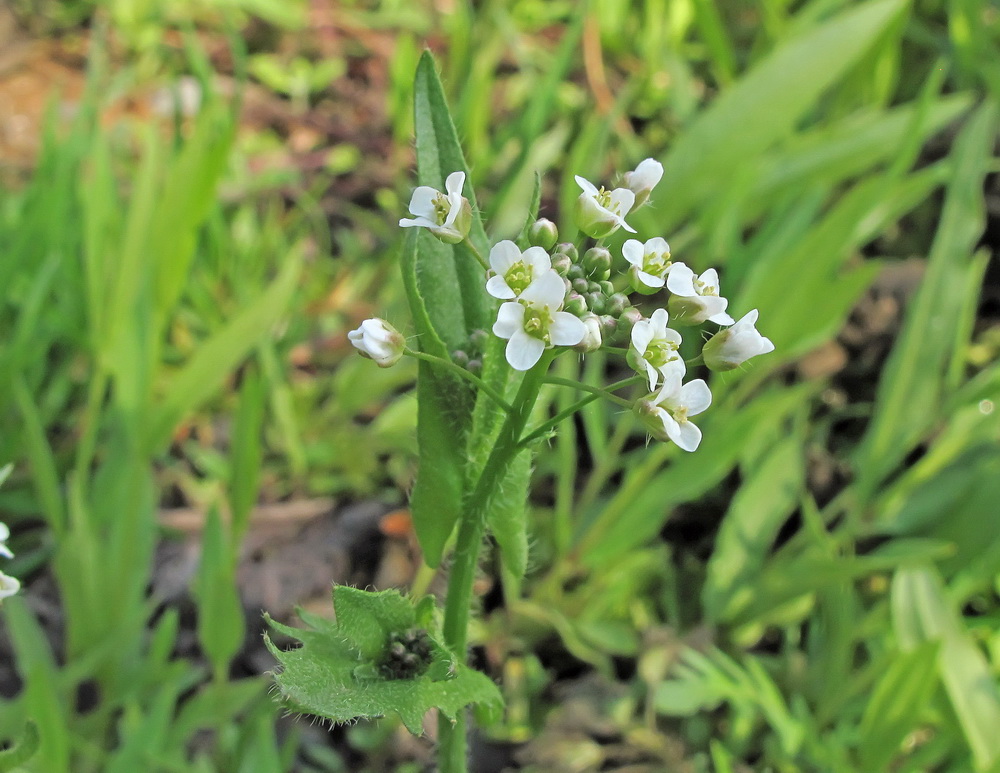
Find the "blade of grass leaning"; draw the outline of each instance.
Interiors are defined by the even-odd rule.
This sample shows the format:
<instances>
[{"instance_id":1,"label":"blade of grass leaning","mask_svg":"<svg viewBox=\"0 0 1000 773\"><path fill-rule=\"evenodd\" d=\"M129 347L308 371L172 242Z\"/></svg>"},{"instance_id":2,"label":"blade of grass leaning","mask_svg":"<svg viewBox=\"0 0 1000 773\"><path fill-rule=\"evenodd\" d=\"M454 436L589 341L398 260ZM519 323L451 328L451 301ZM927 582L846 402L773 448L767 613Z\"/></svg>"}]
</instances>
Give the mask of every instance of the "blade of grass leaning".
<instances>
[{"instance_id":1,"label":"blade of grass leaning","mask_svg":"<svg viewBox=\"0 0 1000 773\"><path fill-rule=\"evenodd\" d=\"M952 332L959 323L973 248L983 229L985 216L982 189L997 131L997 108L987 101L978 109L962 129L950 157L951 174L940 222L931 248L925 277L906 315L906 320L880 379L873 416L855 458L859 493L863 500L872 494L880 482L907 454L939 416L943 381L955 341Z\"/></svg>"},{"instance_id":2,"label":"blade of grass leaning","mask_svg":"<svg viewBox=\"0 0 1000 773\"><path fill-rule=\"evenodd\" d=\"M902 646L910 650L925 642L939 642L938 671L972 753L976 770L987 770L1000 759L1000 697L991 668L966 629L937 572L930 567L914 567L898 571L892 582L891 599L894 628Z\"/></svg>"},{"instance_id":3,"label":"blade of grass leaning","mask_svg":"<svg viewBox=\"0 0 1000 773\"><path fill-rule=\"evenodd\" d=\"M278 276L259 298L248 304L222 328L200 346L189 360L164 386L164 397L153 413L146 437L146 446L152 450L159 450L168 442L175 428L187 414L215 392L239 363L278 321L285 312L297 285L301 262L297 254L293 253L286 258Z\"/></svg>"},{"instance_id":4,"label":"blade of grass leaning","mask_svg":"<svg viewBox=\"0 0 1000 773\"><path fill-rule=\"evenodd\" d=\"M704 201L716 195L718 181L731 175L731 170L756 157L790 134L823 93L844 74L870 47L905 5L904 0L875 0L848 9L786 42L723 93L685 129L664 160L664 182L674 195L662 197L654 211L638 212L632 225L642 232L668 232Z\"/></svg>"},{"instance_id":5,"label":"blade of grass leaning","mask_svg":"<svg viewBox=\"0 0 1000 773\"><path fill-rule=\"evenodd\" d=\"M260 484L264 445L262 437L266 399L263 379L255 368L248 368L244 373L239 395L239 401L234 424L231 450L230 478L228 488L231 513L231 526L234 539L239 542L247 529L251 512L257 500Z\"/></svg>"}]
</instances>

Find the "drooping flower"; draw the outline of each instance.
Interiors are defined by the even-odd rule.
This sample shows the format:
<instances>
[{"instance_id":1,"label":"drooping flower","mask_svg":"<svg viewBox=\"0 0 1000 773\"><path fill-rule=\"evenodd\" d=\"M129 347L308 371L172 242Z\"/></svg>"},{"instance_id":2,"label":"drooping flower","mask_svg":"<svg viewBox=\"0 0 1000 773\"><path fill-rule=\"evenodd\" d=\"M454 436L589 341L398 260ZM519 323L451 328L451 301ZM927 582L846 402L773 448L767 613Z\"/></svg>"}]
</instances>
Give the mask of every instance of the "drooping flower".
<instances>
[{"instance_id":1,"label":"drooping flower","mask_svg":"<svg viewBox=\"0 0 1000 773\"><path fill-rule=\"evenodd\" d=\"M683 450L693 452L700 444L702 437L700 429L691 422L689 418L706 410L711 403L712 397L708 386L704 380L697 379L682 385L682 374L675 370L668 370L664 375L664 383L659 392L650 399L639 401L636 405L637 412L652 436L659 440L670 440Z\"/></svg>"},{"instance_id":2,"label":"drooping flower","mask_svg":"<svg viewBox=\"0 0 1000 773\"><path fill-rule=\"evenodd\" d=\"M466 176L464 172L454 172L447 177L445 185L446 194L428 186L419 186L413 192L409 206L409 212L415 217L411 219L404 218L399 221L400 227L425 227L438 238L449 244L455 244L463 241L469 232L472 218L470 202L462 195Z\"/></svg>"},{"instance_id":3,"label":"drooping flower","mask_svg":"<svg viewBox=\"0 0 1000 773\"><path fill-rule=\"evenodd\" d=\"M672 262L669 244L661 237L655 237L643 243L633 239L626 240L622 248L622 255L630 265L629 272L630 281L634 290L646 295L655 293L666 285L671 292L685 292L691 287L690 276L691 272L684 263ZM680 279L670 280L676 273Z\"/></svg>"},{"instance_id":4,"label":"drooping flower","mask_svg":"<svg viewBox=\"0 0 1000 773\"><path fill-rule=\"evenodd\" d=\"M624 217L632 209L635 199L635 194L627 188L619 188L609 191L603 188L599 189L582 177L575 176L576 181L583 191L577 200L575 212L577 225L584 233L593 238L600 239L612 233L620 227L634 234L634 229L625 222Z\"/></svg>"},{"instance_id":5,"label":"drooping flower","mask_svg":"<svg viewBox=\"0 0 1000 773\"><path fill-rule=\"evenodd\" d=\"M19 582L16 578L11 577L0 571L0 601L16 594L21 587Z\"/></svg>"},{"instance_id":6,"label":"drooping flower","mask_svg":"<svg viewBox=\"0 0 1000 773\"><path fill-rule=\"evenodd\" d=\"M586 325L576 316L561 310L565 293L565 286L562 278L554 270L543 274L522 292L518 300L505 302L500 307L497 319L492 328L495 335L508 341L505 352L507 360L515 370L526 371L537 363L545 349L554 346L574 346L582 341L587 333Z\"/></svg>"},{"instance_id":7,"label":"drooping flower","mask_svg":"<svg viewBox=\"0 0 1000 773\"><path fill-rule=\"evenodd\" d=\"M10 533L9 529L5 523L0 522L0 556L3 556L9 559L14 557L14 555L5 542L9 539Z\"/></svg>"},{"instance_id":8,"label":"drooping flower","mask_svg":"<svg viewBox=\"0 0 1000 773\"><path fill-rule=\"evenodd\" d=\"M625 174L623 181L625 186L635 194L635 199L632 209L637 209L647 201L652 190L662 178L664 170L662 164L654 159L648 158L638 164L635 170Z\"/></svg>"},{"instance_id":9,"label":"drooping flower","mask_svg":"<svg viewBox=\"0 0 1000 773\"><path fill-rule=\"evenodd\" d=\"M496 298L505 300L518 298L532 282L551 269L551 260L549 255L542 247L530 247L522 253L513 241L504 240L497 243L491 250L489 258L490 265L495 274L488 279L486 287L489 294Z\"/></svg>"},{"instance_id":10,"label":"drooping flower","mask_svg":"<svg viewBox=\"0 0 1000 773\"><path fill-rule=\"evenodd\" d=\"M353 346L357 348L362 355L371 359L380 367L385 368L391 367L402 357L405 347L405 339L393 326L384 320L377 318L372 318L363 321L358 329L349 332L348 337Z\"/></svg>"},{"instance_id":11,"label":"drooping flower","mask_svg":"<svg viewBox=\"0 0 1000 773\"><path fill-rule=\"evenodd\" d=\"M598 350L602 345L603 341L602 326L599 316L593 313L587 313L581 319L585 326L586 332L583 338L573 347L578 351L586 353Z\"/></svg>"},{"instance_id":12,"label":"drooping flower","mask_svg":"<svg viewBox=\"0 0 1000 773\"><path fill-rule=\"evenodd\" d=\"M731 326L716 333L704 346L703 353L705 363L712 371L727 371L735 369L752 357L774 351L774 344L756 330L755 326L759 313L755 308Z\"/></svg>"},{"instance_id":13,"label":"drooping flower","mask_svg":"<svg viewBox=\"0 0 1000 773\"><path fill-rule=\"evenodd\" d=\"M648 376L650 392L655 390L659 379L664 378L667 370L676 370L681 376L686 372L686 366L678 351L682 338L678 332L667 327L669 320L668 312L663 309L656 309L648 320L644 319L635 323L631 332L632 345L627 356L630 365L640 374L644 373Z\"/></svg>"},{"instance_id":14,"label":"drooping flower","mask_svg":"<svg viewBox=\"0 0 1000 773\"><path fill-rule=\"evenodd\" d=\"M719 277L715 269L711 268L696 277L691 269L685 265L677 263L672 270L668 287L673 294L668 303L670 314L676 324L696 325L708 321L722 325L731 325L735 322L726 311L728 300L720 295Z\"/></svg>"}]
</instances>

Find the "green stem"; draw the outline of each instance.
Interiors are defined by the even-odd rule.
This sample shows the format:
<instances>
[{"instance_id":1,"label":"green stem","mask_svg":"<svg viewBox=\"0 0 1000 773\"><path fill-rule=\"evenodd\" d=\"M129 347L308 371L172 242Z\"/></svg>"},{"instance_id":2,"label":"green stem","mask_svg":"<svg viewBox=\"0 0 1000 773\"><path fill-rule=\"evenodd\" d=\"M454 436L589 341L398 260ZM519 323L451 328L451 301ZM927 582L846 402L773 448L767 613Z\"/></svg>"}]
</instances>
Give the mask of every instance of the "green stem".
<instances>
[{"instance_id":1,"label":"green stem","mask_svg":"<svg viewBox=\"0 0 1000 773\"><path fill-rule=\"evenodd\" d=\"M551 419L540 425L529 434L521 440L521 447L526 446L542 437L553 429L560 423L574 414L590 403L602 397L613 401L631 410L633 403L607 393L645 381L643 376L634 376L611 385L605 389L601 389L573 382L566 384L575 387L581 388L592 393L558 413ZM561 383L549 378L546 383Z\"/></svg>"},{"instance_id":2,"label":"green stem","mask_svg":"<svg viewBox=\"0 0 1000 773\"><path fill-rule=\"evenodd\" d=\"M532 410L555 352L550 350L524 377L510 412L501 428L495 445L480 475L476 485L464 506L453 556L444 611L443 636L447 647L465 661L473 588L486 522L486 511L489 500L505 477L509 467L519 449L519 440ZM461 714L454 724L442 715L439 720L439 770L443 773L466 773L466 719Z\"/></svg>"},{"instance_id":3,"label":"green stem","mask_svg":"<svg viewBox=\"0 0 1000 773\"><path fill-rule=\"evenodd\" d=\"M616 396L610 393L608 389L589 385L573 379L568 379L557 377L548 377L545 383L564 386L588 392L598 397L602 397L618 404L626 408L632 409L632 402Z\"/></svg>"},{"instance_id":4,"label":"green stem","mask_svg":"<svg viewBox=\"0 0 1000 773\"><path fill-rule=\"evenodd\" d=\"M512 413L514 409L504 398L481 379L450 360L426 353L404 348L404 354L444 368L469 381L499 405L508 415Z\"/></svg>"},{"instance_id":5,"label":"green stem","mask_svg":"<svg viewBox=\"0 0 1000 773\"><path fill-rule=\"evenodd\" d=\"M489 271L491 267L487 260L483 256L474 245L467 235L465 240L461 243L470 250L476 259L484 269L484 270Z\"/></svg>"}]
</instances>

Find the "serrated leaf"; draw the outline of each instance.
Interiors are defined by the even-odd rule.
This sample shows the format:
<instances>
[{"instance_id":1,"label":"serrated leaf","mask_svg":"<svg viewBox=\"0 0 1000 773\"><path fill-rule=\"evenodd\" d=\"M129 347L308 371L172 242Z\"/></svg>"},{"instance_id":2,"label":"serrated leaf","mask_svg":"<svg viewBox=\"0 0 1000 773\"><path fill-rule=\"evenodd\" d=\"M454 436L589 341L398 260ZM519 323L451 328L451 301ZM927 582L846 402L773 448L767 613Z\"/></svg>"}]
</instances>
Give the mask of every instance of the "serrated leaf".
<instances>
[{"instance_id":1,"label":"serrated leaf","mask_svg":"<svg viewBox=\"0 0 1000 773\"><path fill-rule=\"evenodd\" d=\"M461 663L434 638L436 631L426 632L432 643L430 661L421 673L408 678L390 678L382 667L390 634L412 628L418 613L412 602L395 591L367 592L339 586L335 591L336 623L305 615L310 628L298 629L268 620L274 629L302 642L299 648L281 651L265 636L266 644L282 666L275 678L283 697L293 708L338 722L397 714L412 734L421 734L423 717L430 708L435 708L454 719L465 706L477 704L496 716L503 704L498 687L486 676Z\"/></svg>"}]
</instances>

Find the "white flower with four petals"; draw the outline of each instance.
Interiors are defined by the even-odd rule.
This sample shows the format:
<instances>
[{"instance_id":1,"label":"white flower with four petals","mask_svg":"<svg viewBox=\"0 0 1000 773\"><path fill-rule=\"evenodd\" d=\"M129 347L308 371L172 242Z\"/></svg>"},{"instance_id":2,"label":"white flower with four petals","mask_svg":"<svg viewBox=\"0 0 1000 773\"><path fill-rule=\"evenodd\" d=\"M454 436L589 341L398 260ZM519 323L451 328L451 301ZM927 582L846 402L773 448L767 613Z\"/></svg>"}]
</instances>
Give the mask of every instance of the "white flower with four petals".
<instances>
[{"instance_id":1,"label":"white flower with four petals","mask_svg":"<svg viewBox=\"0 0 1000 773\"><path fill-rule=\"evenodd\" d=\"M410 213L416 217L410 219L404 218L399 221L400 227L424 227L444 242L454 244L462 242L468 233L471 226L471 205L462 195L466 176L464 172L454 172L447 177L445 185L446 194L428 186L419 186L413 192L409 206Z\"/></svg>"},{"instance_id":2,"label":"white flower with four petals","mask_svg":"<svg viewBox=\"0 0 1000 773\"><path fill-rule=\"evenodd\" d=\"M652 294L666 286L672 292L686 292L691 286L690 277L691 271L685 264L672 262L669 244L661 237L655 237L643 243L634 239L627 240L622 247L623 258L630 264L629 275L633 289L643 294ZM675 274L683 278L670 280Z\"/></svg>"},{"instance_id":3,"label":"white flower with four petals","mask_svg":"<svg viewBox=\"0 0 1000 773\"><path fill-rule=\"evenodd\" d=\"M635 201L635 194L627 188L617 188L611 191L596 188L592 183L580 176L574 176L583 193L577 198L576 209L576 219L578 227L589 236L596 239L602 238L612 233L620 227L634 234L634 229L625 222L624 217L632 208Z\"/></svg>"},{"instance_id":4,"label":"white flower with four petals","mask_svg":"<svg viewBox=\"0 0 1000 773\"><path fill-rule=\"evenodd\" d=\"M654 437L660 440L670 440L683 450L690 452L695 451L701 442L702 436L701 430L690 421L691 417L703 412L710 406L712 399L711 392L705 380L697 379L682 385L682 376L677 370L668 370L664 375L664 384L655 397L641 401L636 405L647 428Z\"/></svg>"},{"instance_id":5,"label":"white flower with four petals","mask_svg":"<svg viewBox=\"0 0 1000 773\"><path fill-rule=\"evenodd\" d=\"M536 279L551 269L551 258L543 247L530 247L522 253L513 241L504 240L497 243L490 251L489 262L495 274L488 279L486 287L489 295L502 300L516 299Z\"/></svg>"},{"instance_id":6,"label":"white flower with four petals","mask_svg":"<svg viewBox=\"0 0 1000 773\"><path fill-rule=\"evenodd\" d=\"M393 326L384 320L377 318L372 318L363 321L358 329L348 332L348 338L352 345L359 350L362 355L371 359L380 367L387 368L395 364L403 355L405 347L405 339Z\"/></svg>"},{"instance_id":7,"label":"white flower with four petals","mask_svg":"<svg viewBox=\"0 0 1000 773\"><path fill-rule=\"evenodd\" d=\"M648 320L643 319L634 324L631 335L632 348L628 354L629 362L635 370L648 376L650 392L655 390L660 378L664 378L668 369L675 370L682 375L686 372L685 363L678 353L682 338L678 332L667 327L669 316L665 309L657 309Z\"/></svg>"},{"instance_id":8,"label":"white flower with four petals","mask_svg":"<svg viewBox=\"0 0 1000 773\"><path fill-rule=\"evenodd\" d=\"M522 292L517 301L509 301L502 304L492 329L495 335L508 341L505 352L507 361L516 370L527 371L538 362L544 350L553 346L574 346L582 341L588 332L585 324L577 317L561 310L564 301L565 287L562 277L554 271L547 271Z\"/></svg>"},{"instance_id":9,"label":"white flower with four petals","mask_svg":"<svg viewBox=\"0 0 1000 773\"><path fill-rule=\"evenodd\" d=\"M652 190L660 181L664 172L662 164L654 159L648 158L638 164L635 170L625 173L623 180L625 186L635 194L635 199L632 209L637 209L647 201Z\"/></svg>"},{"instance_id":10,"label":"white flower with four petals","mask_svg":"<svg viewBox=\"0 0 1000 773\"><path fill-rule=\"evenodd\" d=\"M684 264L676 263L671 271L671 280L668 286L673 294L668 303L668 309L676 324L696 325L708 321L721 325L732 325L735 321L726 311L728 300L720 296L719 273L712 267L699 276L695 276L693 271Z\"/></svg>"},{"instance_id":11,"label":"white flower with four petals","mask_svg":"<svg viewBox=\"0 0 1000 773\"><path fill-rule=\"evenodd\" d=\"M709 340L703 348L703 354L706 365L713 371L726 371L735 369L752 357L773 351L775 347L771 340L761 335L755 328L758 312L755 308L730 327L720 331Z\"/></svg>"}]
</instances>

